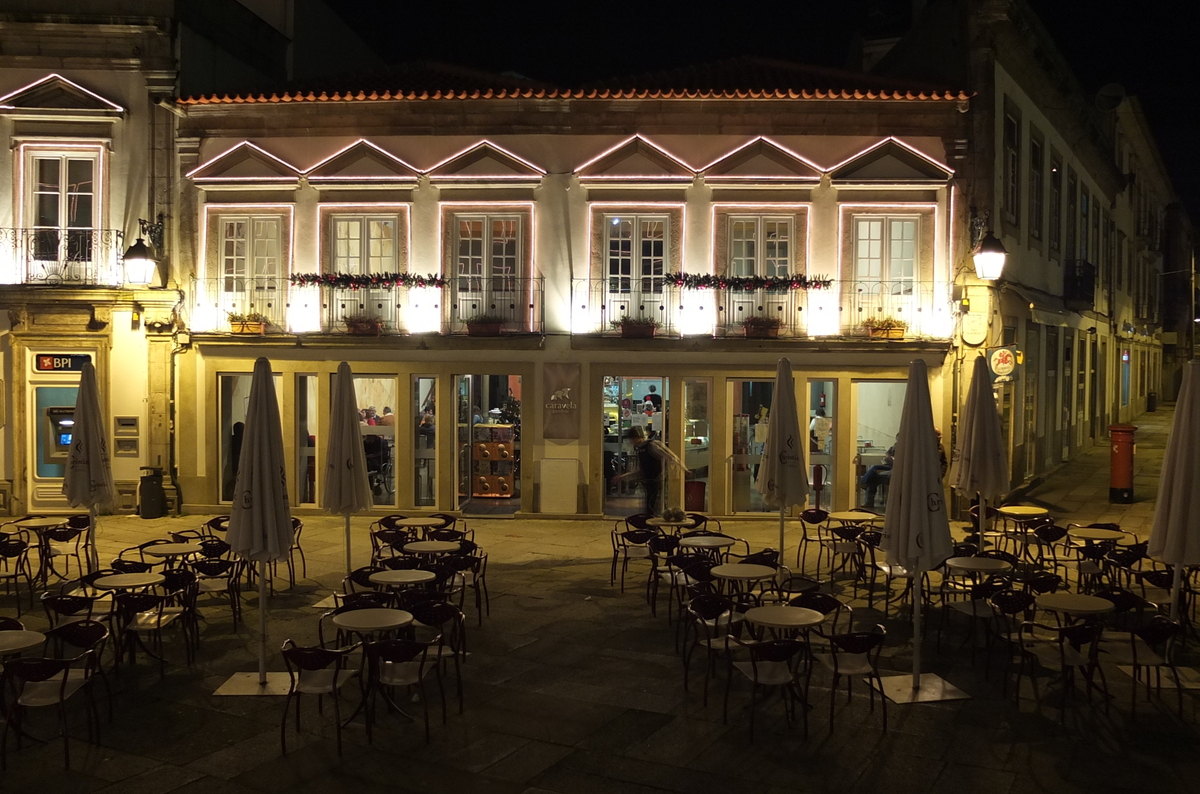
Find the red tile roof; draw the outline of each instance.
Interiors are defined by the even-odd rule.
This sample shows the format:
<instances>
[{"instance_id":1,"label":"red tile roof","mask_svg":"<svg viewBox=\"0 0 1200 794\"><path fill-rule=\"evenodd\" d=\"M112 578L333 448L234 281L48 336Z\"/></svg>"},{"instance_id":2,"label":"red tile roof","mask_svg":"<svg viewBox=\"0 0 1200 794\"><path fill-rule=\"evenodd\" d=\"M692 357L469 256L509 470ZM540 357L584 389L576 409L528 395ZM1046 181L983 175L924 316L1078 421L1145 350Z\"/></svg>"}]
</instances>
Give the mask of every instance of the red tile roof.
<instances>
[{"instance_id":1,"label":"red tile roof","mask_svg":"<svg viewBox=\"0 0 1200 794\"><path fill-rule=\"evenodd\" d=\"M434 62L422 62L395 67L385 74L339 79L341 86L334 90L301 87L267 94L207 95L176 100L183 105L262 103L516 99L756 99L957 101L968 99L970 95L962 91L879 76L760 58L740 58L679 68L592 83L573 88L556 86L513 75L500 75Z\"/></svg>"}]
</instances>

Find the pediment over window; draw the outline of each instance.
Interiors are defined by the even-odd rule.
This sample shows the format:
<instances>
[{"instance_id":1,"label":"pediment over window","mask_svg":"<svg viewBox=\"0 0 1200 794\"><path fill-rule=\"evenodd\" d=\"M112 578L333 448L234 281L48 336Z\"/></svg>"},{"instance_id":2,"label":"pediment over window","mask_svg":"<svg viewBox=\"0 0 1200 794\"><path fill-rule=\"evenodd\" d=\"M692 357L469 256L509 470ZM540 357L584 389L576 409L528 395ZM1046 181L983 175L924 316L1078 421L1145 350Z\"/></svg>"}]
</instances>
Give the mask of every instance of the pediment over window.
<instances>
[{"instance_id":1,"label":"pediment over window","mask_svg":"<svg viewBox=\"0 0 1200 794\"><path fill-rule=\"evenodd\" d=\"M708 166L702 172L707 181L786 181L790 180L805 181L819 181L821 174L820 168L796 154L765 138L760 137L724 156Z\"/></svg>"},{"instance_id":2,"label":"pediment over window","mask_svg":"<svg viewBox=\"0 0 1200 794\"><path fill-rule=\"evenodd\" d=\"M681 160L657 145L638 135L604 152L578 167L574 172L580 180L649 181L669 181L690 180L694 178L695 171Z\"/></svg>"},{"instance_id":3,"label":"pediment over window","mask_svg":"<svg viewBox=\"0 0 1200 794\"><path fill-rule=\"evenodd\" d=\"M415 181L420 173L407 163L376 145L364 140L359 140L310 168L304 175L312 182L334 182L357 183Z\"/></svg>"},{"instance_id":4,"label":"pediment over window","mask_svg":"<svg viewBox=\"0 0 1200 794\"><path fill-rule=\"evenodd\" d=\"M487 141L481 142L445 160L432 168L428 173L431 180L487 181L500 180L510 181L539 180L546 174L544 169L506 150Z\"/></svg>"},{"instance_id":5,"label":"pediment over window","mask_svg":"<svg viewBox=\"0 0 1200 794\"><path fill-rule=\"evenodd\" d=\"M300 171L290 164L249 142L242 142L189 172L187 176L195 181L243 183L264 182L276 183L298 181Z\"/></svg>"},{"instance_id":6,"label":"pediment over window","mask_svg":"<svg viewBox=\"0 0 1200 794\"><path fill-rule=\"evenodd\" d=\"M866 184L897 183L911 184L922 183L943 183L953 176L953 170L916 149L893 138L889 138L863 151L840 164L831 171L831 178L834 183L851 184L855 183Z\"/></svg>"},{"instance_id":7,"label":"pediment over window","mask_svg":"<svg viewBox=\"0 0 1200 794\"><path fill-rule=\"evenodd\" d=\"M124 115L125 108L57 74L51 74L0 98L0 111L10 115L28 114L37 116L70 114L119 117Z\"/></svg>"}]
</instances>

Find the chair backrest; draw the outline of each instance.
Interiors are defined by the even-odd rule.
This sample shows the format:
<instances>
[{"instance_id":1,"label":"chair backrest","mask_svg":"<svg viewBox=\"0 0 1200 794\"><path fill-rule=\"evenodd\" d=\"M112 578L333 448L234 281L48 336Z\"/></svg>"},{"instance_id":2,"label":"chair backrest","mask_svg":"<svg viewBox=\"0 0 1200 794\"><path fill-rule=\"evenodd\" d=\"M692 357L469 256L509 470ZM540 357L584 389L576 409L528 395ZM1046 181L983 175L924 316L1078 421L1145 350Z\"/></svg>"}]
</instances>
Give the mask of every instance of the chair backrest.
<instances>
[{"instance_id":1,"label":"chair backrest","mask_svg":"<svg viewBox=\"0 0 1200 794\"><path fill-rule=\"evenodd\" d=\"M694 555L684 555L683 565L679 566L684 574L691 579L697 582L710 582L714 580L711 570L719 564L708 558L698 558Z\"/></svg>"},{"instance_id":2,"label":"chair backrest","mask_svg":"<svg viewBox=\"0 0 1200 794\"><path fill-rule=\"evenodd\" d=\"M222 578L232 576L237 565L237 561L228 559L202 559L188 562L190 568L201 577L210 578Z\"/></svg>"},{"instance_id":3,"label":"chair backrest","mask_svg":"<svg viewBox=\"0 0 1200 794\"><path fill-rule=\"evenodd\" d=\"M1020 559L1010 552L998 549L986 549L978 552L975 556L982 558L993 559L1007 562L1015 568L1020 564Z\"/></svg>"},{"instance_id":4,"label":"chair backrest","mask_svg":"<svg viewBox=\"0 0 1200 794\"><path fill-rule=\"evenodd\" d=\"M688 612L701 621L712 621L724 614L733 610L734 604L730 598L724 595L712 593L703 593L692 598L687 605Z\"/></svg>"},{"instance_id":5,"label":"chair backrest","mask_svg":"<svg viewBox=\"0 0 1200 794\"><path fill-rule=\"evenodd\" d=\"M15 618L6 616L0 616L0 631L21 631L25 630L24 624L19 620Z\"/></svg>"},{"instance_id":6,"label":"chair backrest","mask_svg":"<svg viewBox=\"0 0 1200 794\"><path fill-rule=\"evenodd\" d=\"M799 517L803 523L813 525L819 525L824 523L828 520L829 512L818 508L810 508L801 512Z\"/></svg>"},{"instance_id":7,"label":"chair backrest","mask_svg":"<svg viewBox=\"0 0 1200 794\"><path fill-rule=\"evenodd\" d=\"M667 535L658 534L650 538L647 545L652 555L669 555L673 554L678 550L680 538L674 535Z\"/></svg>"},{"instance_id":8,"label":"chair backrest","mask_svg":"<svg viewBox=\"0 0 1200 794\"><path fill-rule=\"evenodd\" d=\"M80 651L93 651L98 659L102 655L103 647L109 636L109 629L104 623L89 619L66 623L46 631L47 638L54 640L62 645L68 645Z\"/></svg>"},{"instance_id":9,"label":"chair backrest","mask_svg":"<svg viewBox=\"0 0 1200 794\"><path fill-rule=\"evenodd\" d=\"M61 675L60 697L65 693L69 677L61 674L89 655L86 651L81 656L70 659L23 657L12 659L4 663L4 673L11 679L15 689L19 690L26 683L46 682Z\"/></svg>"},{"instance_id":10,"label":"chair backrest","mask_svg":"<svg viewBox=\"0 0 1200 794\"><path fill-rule=\"evenodd\" d=\"M347 593L355 592L355 588L361 588L367 590L375 590L375 584L370 581L370 576L385 569L378 566L373 565L362 567L354 570L347 576L343 580L343 590Z\"/></svg>"},{"instance_id":11,"label":"chair backrest","mask_svg":"<svg viewBox=\"0 0 1200 794\"><path fill-rule=\"evenodd\" d=\"M651 529L647 523L649 519L653 518L653 515L646 513L636 513L625 518L625 522L627 529L643 529L641 530Z\"/></svg>"},{"instance_id":12,"label":"chair backrest","mask_svg":"<svg viewBox=\"0 0 1200 794\"><path fill-rule=\"evenodd\" d=\"M1044 594L1057 592L1065 583L1062 577L1049 571L1039 571L1029 576L1025 581L1025 588L1029 591L1035 594Z\"/></svg>"},{"instance_id":13,"label":"chair backrest","mask_svg":"<svg viewBox=\"0 0 1200 794\"><path fill-rule=\"evenodd\" d=\"M824 635L818 628L816 632L828 640L835 657L839 654L862 655L872 668L876 668L879 656L886 639L886 630L882 624L877 624L872 631L865 631L847 632L838 634Z\"/></svg>"},{"instance_id":14,"label":"chair backrest","mask_svg":"<svg viewBox=\"0 0 1200 794\"><path fill-rule=\"evenodd\" d=\"M1153 618L1145 624L1136 629L1132 632L1147 645L1151 647L1173 644L1176 638L1181 635L1183 628L1180 623L1172 621L1168 618L1160 615ZM1164 651L1164 657L1169 658L1169 654Z\"/></svg>"},{"instance_id":15,"label":"chair backrest","mask_svg":"<svg viewBox=\"0 0 1200 794\"><path fill-rule=\"evenodd\" d=\"M351 652L359 648L362 643L357 643L351 647L339 649L333 649L311 646L298 646L289 638L283 643L282 652L288 672L294 676L293 669L304 671L324 670L332 667L339 670L344 668L347 657Z\"/></svg>"},{"instance_id":16,"label":"chair backrest","mask_svg":"<svg viewBox=\"0 0 1200 794\"><path fill-rule=\"evenodd\" d=\"M842 609L850 609L847 605L832 595L818 592L809 592L799 594L788 601L789 606L811 609L827 616Z\"/></svg>"},{"instance_id":17,"label":"chair backrest","mask_svg":"<svg viewBox=\"0 0 1200 794\"><path fill-rule=\"evenodd\" d=\"M779 556L779 552L773 548L769 548L747 555L738 561L740 564L754 564L774 568L778 568Z\"/></svg>"},{"instance_id":18,"label":"chair backrest","mask_svg":"<svg viewBox=\"0 0 1200 794\"><path fill-rule=\"evenodd\" d=\"M71 528L88 529L91 523L91 518L89 514L74 514L66 517L66 526Z\"/></svg>"},{"instance_id":19,"label":"chair backrest","mask_svg":"<svg viewBox=\"0 0 1200 794\"><path fill-rule=\"evenodd\" d=\"M29 546L28 542L12 535L8 537L0 541L0 558L11 560L15 560L26 556L28 552Z\"/></svg>"},{"instance_id":20,"label":"chair backrest","mask_svg":"<svg viewBox=\"0 0 1200 794\"><path fill-rule=\"evenodd\" d=\"M1040 524L1034 528L1033 532L1036 538L1044 544L1051 545L1060 541L1067 535L1068 529L1051 523L1045 524Z\"/></svg>"},{"instance_id":21,"label":"chair backrest","mask_svg":"<svg viewBox=\"0 0 1200 794\"><path fill-rule=\"evenodd\" d=\"M832 533L840 539L844 541L856 541L865 530L864 526L859 524L843 524L843 525L832 528Z\"/></svg>"},{"instance_id":22,"label":"chair backrest","mask_svg":"<svg viewBox=\"0 0 1200 794\"><path fill-rule=\"evenodd\" d=\"M429 518L439 518L443 523L439 526L433 529L454 528L459 520L456 516L444 513L432 513ZM464 530L465 532L465 521L464 523Z\"/></svg>"},{"instance_id":23,"label":"chair backrest","mask_svg":"<svg viewBox=\"0 0 1200 794\"><path fill-rule=\"evenodd\" d=\"M448 528L440 528L430 529L427 534L429 540L437 541L458 542L466 540L466 533L457 529L446 527Z\"/></svg>"},{"instance_id":24,"label":"chair backrest","mask_svg":"<svg viewBox=\"0 0 1200 794\"><path fill-rule=\"evenodd\" d=\"M1085 646L1090 646L1093 651L1097 649L1099 641L1104 631L1104 624L1095 620L1087 620L1082 622L1061 627L1059 630L1061 639L1077 649L1081 649Z\"/></svg>"},{"instance_id":25,"label":"chair backrest","mask_svg":"<svg viewBox=\"0 0 1200 794\"><path fill-rule=\"evenodd\" d=\"M1128 590L1116 587L1109 587L1097 591L1092 595L1107 600L1113 604L1113 611L1118 614L1141 609L1150 606L1144 598Z\"/></svg>"},{"instance_id":26,"label":"chair backrest","mask_svg":"<svg viewBox=\"0 0 1200 794\"><path fill-rule=\"evenodd\" d=\"M370 533L373 549L377 553L387 548L400 552L404 544L413 540L412 534L405 528L388 528L384 527Z\"/></svg>"},{"instance_id":27,"label":"chair backrest","mask_svg":"<svg viewBox=\"0 0 1200 794\"><path fill-rule=\"evenodd\" d=\"M213 559L229 558L232 554L232 548L228 542L218 538L208 538L200 541L201 550L200 555L206 558Z\"/></svg>"},{"instance_id":28,"label":"chair backrest","mask_svg":"<svg viewBox=\"0 0 1200 794\"><path fill-rule=\"evenodd\" d=\"M447 594L424 588L409 588L398 592L395 597L396 604L399 609L412 612L414 608L421 604L429 602L444 602L448 598Z\"/></svg>"},{"instance_id":29,"label":"chair backrest","mask_svg":"<svg viewBox=\"0 0 1200 794\"><path fill-rule=\"evenodd\" d=\"M779 663L794 662L807 646L803 641L792 639L776 639L767 641L750 644L748 648L750 659L755 668L762 663Z\"/></svg>"},{"instance_id":30,"label":"chair backrest","mask_svg":"<svg viewBox=\"0 0 1200 794\"><path fill-rule=\"evenodd\" d=\"M390 570L412 570L419 569L424 563L423 559L413 556L401 556L387 558L380 560L380 565L384 568Z\"/></svg>"},{"instance_id":31,"label":"chair backrest","mask_svg":"<svg viewBox=\"0 0 1200 794\"><path fill-rule=\"evenodd\" d=\"M1011 616L1021 613L1026 613L1032 610L1036 601L1036 596L1029 592L1010 589L1006 589L995 593L987 599L989 604L1000 614L1006 616Z\"/></svg>"},{"instance_id":32,"label":"chair backrest","mask_svg":"<svg viewBox=\"0 0 1200 794\"><path fill-rule=\"evenodd\" d=\"M89 596L70 594L57 594L45 593L42 598L43 607L52 626L57 624L59 618L64 617L74 618L82 616L87 619L91 617L97 599Z\"/></svg>"},{"instance_id":33,"label":"chair backrest","mask_svg":"<svg viewBox=\"0 0 1200 794\"><path fill-rule=\"evenodd\" d=\"M86 531L86 527L81 528L68 526L48 528L42 533L44 538L48 541L56 543L69 543L74 542L78 543Z\"/></svg>"},{"instance_id":34,"label":"chair backrest","mask_svg":"<svg viewBox=\"0 0 1200 794\"><path fill-rule=\"evenodd\" d=\"M117 573L145 573L150 571L152 567L150 563L139 561L141 560L122 559L118 558L111 562L111 566Z\"/></svg>"},{"instance_id":35,"label":"chair backrest","mask_svg":"<svg viewBox=\"0 0 1200 794\"><path fill-rule=\"evenodd\" d=\"M616 536L616 541L618 545L631 546L640 546L648 544L650 540L658 534L655 530L649 529L634 529L618 533Z\"/></svg>"},{"instance_id":36,"label":"chair backrest","mask_svg":"<svg viewBox=\"0 0 1200 794\"><path fill-rule=\"evenodd\" d=\"M706 527L710 519L706 516L700 513L688 512L684 516L690 523L684 528L689 529L700 529Z\"/></svg>"},{"instance_id":37,"label":"chair backrest","mask_svg":"<svg viewBox=\"0 0 1200 794\"><path fill-rule=\"evenodd\" d=\"M384 592L370 591L346 594L336 600L338 606L328 614L333 615L360 609L377 608L390 608L394 602L394 598L390 593Z\"/></svg>"},{"instance_id":38,"label":"chair backrest","mask_svg":"<svg viewBox=\"0 0 1200 794\"><path fill-rule=\"evenodd\" d=\"M429 642L391 638L368 643L366 647L366 654L370 663L369 670L374 686L384 664L398 665L413 664L418 666L416 674L411 676L412 682L415 683L427 661L429 650L439 645L441 641L441 636Z\"/></svg>"},{"instance_id":39,"label":"chair backrest","mask_svg":"<svg viewBox=\"0 0 1200 794\"><path fill-rule=\"evenodd\" d=\"M465 629L465 617L462 611L456 606L444 601L427 600L407 607L406 610L412 614L415 621L425 626L436 627L446 636L452 638L450 643L454 646Z\"/></svg>"},{"instance_id":40,"label":"chair backrest","mask_svg":"<svg viewBox=\"0 0 1200 794\"><path fill-rule=\"evenodd\" d=\"M977 545L973 543L961 542L952 545L951 557L969 557L973 556L977 553L978 549Z\"/></svg>"},{"instance_id":41,"label":"chair backrest","mask_svg":"<svg viewBox=\"0 0 1200 794\"><path fill-rule=\"evenodd\" d=\"M217 532L223 532L227 531L231 517L228 515L219 515L208 520L203 526L208 529L210 533Z\"/></svg>"}]
</instances>

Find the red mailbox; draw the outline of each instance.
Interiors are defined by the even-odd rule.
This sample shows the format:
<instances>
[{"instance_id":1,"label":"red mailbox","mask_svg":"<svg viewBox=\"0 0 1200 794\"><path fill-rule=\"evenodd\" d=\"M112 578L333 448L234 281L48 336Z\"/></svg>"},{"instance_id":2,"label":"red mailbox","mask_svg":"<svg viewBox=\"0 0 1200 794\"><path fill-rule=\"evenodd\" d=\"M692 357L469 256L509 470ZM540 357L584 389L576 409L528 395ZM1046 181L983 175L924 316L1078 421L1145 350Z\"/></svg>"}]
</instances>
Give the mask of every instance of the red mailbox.
<instances>
[{"instance_id":1,"label":"red mailbox","mask_svg":"<svg viewBox=\"0 0 1200 794\"><path fill-rule=\"evenodd\" d=\"M1133 490L1135 439L1136 426L1128 424L1109 425L1111 444L1110 497L1110 503L1129 504L1134 501Z\"/></svg>"}]
</instances>

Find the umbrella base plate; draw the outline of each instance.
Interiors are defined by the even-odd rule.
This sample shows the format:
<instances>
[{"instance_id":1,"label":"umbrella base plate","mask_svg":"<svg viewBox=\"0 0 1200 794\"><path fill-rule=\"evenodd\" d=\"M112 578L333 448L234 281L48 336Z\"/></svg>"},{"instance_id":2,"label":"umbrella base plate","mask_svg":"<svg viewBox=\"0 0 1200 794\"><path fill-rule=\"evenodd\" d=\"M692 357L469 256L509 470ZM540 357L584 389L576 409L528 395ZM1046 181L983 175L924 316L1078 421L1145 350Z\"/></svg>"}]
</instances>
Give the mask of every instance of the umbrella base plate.
<instances>
[{"instance_id":1,"label":"umbrella base plate","mask_svg":"<svg viewBox=\"0 0 1200 794\"><path fill-rule=\"evenodd\" d=\"M927 673L920 675L920 686L915 689L912 685L912 674L883 677L881 681L882 685L882 694L897 704L935 702L953 700L970 699L969 695L935 674Z\"/></svg>"},{"instance_id":2,"label":"umbrella base plate","mask_svg":"<svg viewBox=\"0 0 1200 794\"><path fill-rule=\"evenodd\" d=\"M258 672L234 673L213 694L217 696L287 696L290 686L290 676L285 672L270 672L266 674L266 685L260 684Z\"/></svg>"},{"instance_id":3,"label":"umbrella base plate","mask_svg":"<svg viewBox=\"0 0 1200 794\"><path fill-rule=\"evenodd\" d=\"M331 595L311 605L312 608L323 609L327 610L335 608L338 604L334 596Z\"/></svg>"}]
</instances>

